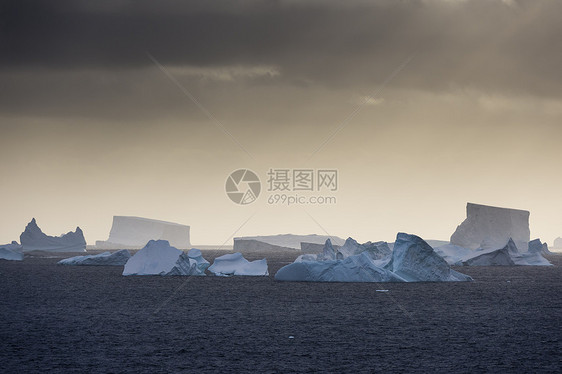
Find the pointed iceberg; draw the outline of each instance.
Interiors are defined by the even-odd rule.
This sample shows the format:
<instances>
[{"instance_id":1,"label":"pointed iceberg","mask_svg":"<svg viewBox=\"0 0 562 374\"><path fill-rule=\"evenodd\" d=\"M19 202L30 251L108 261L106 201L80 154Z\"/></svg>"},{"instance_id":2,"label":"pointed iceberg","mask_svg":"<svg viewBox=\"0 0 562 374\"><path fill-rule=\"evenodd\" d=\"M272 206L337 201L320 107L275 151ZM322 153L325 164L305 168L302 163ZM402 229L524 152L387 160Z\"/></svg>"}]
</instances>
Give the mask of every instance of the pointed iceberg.
<instances>
[{"instance_id":1,"label":"pointed iceberg","mask_svg":"<svg viewBox=\"0 0 562 374\"><path fill-rule=\"evenodd\" d=\"M428 282L455 281L472 281L471 277L451 269L448 263L439 255L434 250L431 246L418 236L404 233L398 233L394 246L391 260L385 268L409 282L423 281Z\"/></svg>"},{"instance_id":2,"label":"pointed iceberg","mask_svg":"<svg viewBox=\"0 0 562 374\"><path fill-rule=\"evenodd\" d=\"M20 236L20 241L23 247L23 252L36 250L54 252L86 252L86 242L82 230L78 226L74 232L69 232L58 237L50 236L44 234L37 224L34 217L27 225L24 232Z\"/></svg>"}]
</instances>

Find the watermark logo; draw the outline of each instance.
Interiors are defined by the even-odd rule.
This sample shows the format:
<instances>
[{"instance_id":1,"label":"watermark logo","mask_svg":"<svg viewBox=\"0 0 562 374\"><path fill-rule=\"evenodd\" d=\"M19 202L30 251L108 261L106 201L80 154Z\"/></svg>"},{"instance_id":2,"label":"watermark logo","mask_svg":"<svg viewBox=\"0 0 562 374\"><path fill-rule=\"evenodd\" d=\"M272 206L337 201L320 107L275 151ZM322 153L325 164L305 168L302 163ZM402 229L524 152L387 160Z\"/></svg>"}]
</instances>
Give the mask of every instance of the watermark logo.
<instances>
[{"instance_id":1,"label":"watermark logo","mask_svg":"<svg viewBox=\"0 0 562 374\"><path fill-rule=\"evenodd\" d=\"M236 204L245 205L253 203L259 196L261 189L261 183L259 178L253 171L246 169L238 169L229 175L226 181L225 190L229 198Z\"/></svg>"}]
</instances>

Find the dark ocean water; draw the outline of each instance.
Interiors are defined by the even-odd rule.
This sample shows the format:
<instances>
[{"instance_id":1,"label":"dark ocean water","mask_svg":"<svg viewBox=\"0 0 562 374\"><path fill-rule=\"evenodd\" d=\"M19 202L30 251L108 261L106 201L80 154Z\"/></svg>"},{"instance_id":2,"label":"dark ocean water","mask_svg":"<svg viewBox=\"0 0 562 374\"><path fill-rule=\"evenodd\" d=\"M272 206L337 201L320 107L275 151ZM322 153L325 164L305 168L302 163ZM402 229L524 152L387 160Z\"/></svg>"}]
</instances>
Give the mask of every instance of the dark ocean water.
<instances>
[{"instance_id":1,"label":"dark ocean water","mask_svg":"<svg viewBox=\"0 0 562 374\"><path fill-rule=\"evenodd\" d=\"M122 267L72 267L56 266L57 258L28 258L23 262L0 261L0 373L85 373L158 373L162 372L225 373L252 372L261 373L322 372L345 373L398 372L431 373L558 373L562 372L562 254L549 257L554 267L490 267L457 269L476 279L470 283L349 284L343 283L286 283L274 281L273 277L121 277ZM267 255L271 274L295 257L287 255ZM218 252L204 252L210 261Z\"/></svg>"}]
</instances>

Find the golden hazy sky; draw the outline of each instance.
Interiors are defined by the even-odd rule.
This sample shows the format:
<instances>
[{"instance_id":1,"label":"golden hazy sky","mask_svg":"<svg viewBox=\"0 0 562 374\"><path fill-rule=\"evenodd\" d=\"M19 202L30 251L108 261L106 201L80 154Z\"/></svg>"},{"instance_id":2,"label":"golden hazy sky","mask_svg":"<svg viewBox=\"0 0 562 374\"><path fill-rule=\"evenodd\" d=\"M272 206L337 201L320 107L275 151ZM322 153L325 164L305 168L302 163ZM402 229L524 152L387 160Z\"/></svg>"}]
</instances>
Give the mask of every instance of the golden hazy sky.
<instances>
[{"instance_id":1,"label":"golden hazy sky","mask_svg":"<svg viewBox=\"0 0 562 374\"><path fill-rule=\"evenodd\" d=\"M58 234L81 226L89 243L107 239L113 215L134 215L189 224L194 244L220 244L235 236L286 233L319 233L366 240L393 240L398 230L417 234L427 239L448 239L465 215L466 201L531 211L531 235L551 242L562 233L561 165L562 157L562 27L559 21L562 3L553 1L468 1L421 0L417 1L177 1L7 2L2 12L0 68L0 198L3 214L0 226L0 243L15 241L32 216L47 234ZM269 169L337 169L339 180L336 205L268 205L267 173ZM262 193L256 202L240 207L229 200L224 191L228 173L241 168L251 168L262 179Z\"/></svg>"}]
</instances>

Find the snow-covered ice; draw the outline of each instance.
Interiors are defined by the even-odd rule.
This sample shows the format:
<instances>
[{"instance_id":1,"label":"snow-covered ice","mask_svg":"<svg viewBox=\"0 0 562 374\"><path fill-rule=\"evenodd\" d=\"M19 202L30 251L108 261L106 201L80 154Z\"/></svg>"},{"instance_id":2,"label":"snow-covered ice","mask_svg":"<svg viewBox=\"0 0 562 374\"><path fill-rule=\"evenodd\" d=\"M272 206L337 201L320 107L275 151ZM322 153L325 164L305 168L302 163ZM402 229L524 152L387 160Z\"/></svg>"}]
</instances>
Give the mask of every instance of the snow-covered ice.
<instances>
[{"instance_id":1,"label":"snow-covered ice","mask_svg":"<svg viewBox=\"0 0 562 374\"><path fill-rule=\"evenodd\" d=\"M131 253L127 250L120 250L112 253L108 251L96 255L92 255L76 256L59 261L58 264L63 265L104 266L121 266L125 265L127 261L131 258Z\"/></svg>"},{"instance_id":2,"label":"snow-covered ice","mask_svg":"<svg viewBox=\"0 0 562 374\"><path fill-rule=\"evenodd\" d=\"M0 245L0 259L16 261L23 261L24 255L22 252L23 247L15 241L10 244Z\"/></svg>"},{"instance_id":3,"label":"snow-covered ice","mask_svg":"<svg viewBox=\"0 0 562 374\"><path fill-rule=\"evenodd\" d=\"M450 242L452 244L471 249L495 249L502 248L511 237L519 249L526 249L530 239L529 218L529 211L488 206L470 203L466 206L467 218L457 227L456 231L452 234Z\"/></svg>"},{"instance_id":4,"label":"snow-covered ice","mask_svg":"<svg viewBox=\"0 0 562 374\"><path fill-rule=\"evenodd\" d=\"M34 217L27 225L24 232L20 236L20 241L24 252L36 250L42 251L59 252L86 252L86 242L82 230L78 226L74 232L69 232L58 237L45 235L37 224Z\"/></svg>"},{"instance_id":5,"label":"snow-covered ice","mask_svg":"<svg viewBox=\"0 0 562 374\"><path fill-rule=\"evenodd\" d=\"M133 275L205 275L205 269L208 264L201 256L201 252L197 250L186 253L170 245L168 241L164 240L150 240L145 247L140 250L129 259L125 265L123 273L124 276Z\"/></svg>"},{"instance_id":6,"label":"snow-covered ice","mask_svg":"<svg viewBox=\"0 0 562 374\"><path fill-rule=\"evenodd\" d=\"M103 249L136 249L141 248L150 240L167 240L171 246L178 248L188 248L191 246L190 241L190 226L176 223L131 216L114 216L108 240L106 241L96 241L96 248Z\"/></svg>"},{"instance_id":7,"label":"snow-covered ice","mask_svg":"<svg viewBox=\"0 0 562 374\"><path fill-rule=\"evenodd\" d=\"M216 258L213 263L208 269L212 273L218 276L244 275L247 276L267 276L269 273L266 259L251 261L251 262L244 258L240 252L228 254Z\"/></svg>"}]
</instances>

